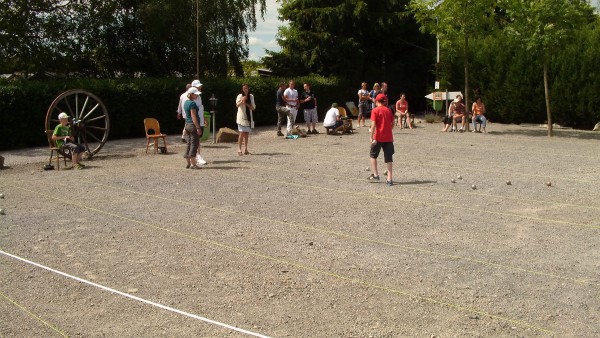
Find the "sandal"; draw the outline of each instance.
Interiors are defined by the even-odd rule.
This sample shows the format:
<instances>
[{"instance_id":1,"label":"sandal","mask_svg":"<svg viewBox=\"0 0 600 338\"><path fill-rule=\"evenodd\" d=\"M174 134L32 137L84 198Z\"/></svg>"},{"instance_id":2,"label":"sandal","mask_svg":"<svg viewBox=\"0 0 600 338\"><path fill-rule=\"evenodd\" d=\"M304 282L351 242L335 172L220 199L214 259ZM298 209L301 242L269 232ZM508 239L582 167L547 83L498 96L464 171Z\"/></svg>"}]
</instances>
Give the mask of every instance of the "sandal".
<instances>
[{"instance_id":1,"label":"sandal","mask_svg":"<svg viewBox=\"0 0 600 338\"><path fill-rule=\"evenodd\" d=\"M251 155L251 153L247 150L243 153L246 155Z\"/></svg>"}]
</instances>

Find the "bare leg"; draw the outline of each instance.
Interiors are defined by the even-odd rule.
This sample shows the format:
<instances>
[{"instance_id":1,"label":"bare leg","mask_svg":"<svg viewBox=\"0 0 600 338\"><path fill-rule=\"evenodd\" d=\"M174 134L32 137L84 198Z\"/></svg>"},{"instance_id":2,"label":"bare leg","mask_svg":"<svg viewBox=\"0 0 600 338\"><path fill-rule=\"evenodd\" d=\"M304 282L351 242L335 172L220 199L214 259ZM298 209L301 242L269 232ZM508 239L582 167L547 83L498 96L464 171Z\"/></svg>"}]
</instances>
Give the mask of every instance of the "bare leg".
<instances>
[{"instance_id":1,"label":"bare leg","mask_svg":"<svg viewBox=\"0 0 600 338\"><path fill-rule=\"evenodd\" d=\"M373 158L370 158L372 174L376 177L380 176L379 175L377 165L377 159Z\"/></svg>"},{"instance_id":2,"label":"bare leg","mask_svg":"<svg viewBox=\"0 0 600 338\"><path fill-rule=\"evenodd\" d=\"M387 170L387 181L392 181L392 172L393 162L388 162L387 164L386 162Z\"/></svg>"},{"instance_id":3,"label":"bare leg","mask_svg":"<svg viewBox=\"0 0 600 338\"><path fill-rule=\"evenodd\" d=\"M245 132L244 131L243 136L245 149L244 152L245 154L249 154L248 147L249 133Z\"/></svg>"},{"instance_id":4,"label":"bare leg","mask_svg":"<svg viewBox=\"0 0 600 338\"><path fill-rule=\"evenodd\" d=\"M238 149L238 155L240 155L242 154L242 150L243 134L245 133L240 132L238 136L238 143L237 141Z\"/></svg>"}]
</instances>

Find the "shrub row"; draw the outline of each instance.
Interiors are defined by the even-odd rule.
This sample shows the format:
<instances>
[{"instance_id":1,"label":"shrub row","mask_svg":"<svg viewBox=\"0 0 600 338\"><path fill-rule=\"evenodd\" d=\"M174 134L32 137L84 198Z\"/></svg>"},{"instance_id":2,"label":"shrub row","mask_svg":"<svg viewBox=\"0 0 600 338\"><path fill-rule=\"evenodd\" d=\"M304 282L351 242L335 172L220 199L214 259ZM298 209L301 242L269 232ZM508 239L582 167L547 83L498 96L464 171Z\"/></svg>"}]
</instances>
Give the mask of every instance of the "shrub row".
<instances>
[{"instance_id":1,"label":"shrub row","mask_svg":"<svg viewBox=\"0 0 600 338\"><path fill-rule=\"evenodd\" d=\"M46 145L47 141L43 133L46 113L54 98L68 89L82 89L97 95L108 109L111 124L109 139L144 137L143 119L147 117L156 117L161 124L161 132L169 134L177 134L181 131L183 122L176 119L176 110L180 94L184 92L186 81L179 78L145 78L141 79L112 79L108 80L88 79L36 80L4 81L0 83L0 132L3 136L0 140L0 150ZM254 116L257 125L274 125L278 119L275 110L275 95L279 82L288 80L277 78L229 78L225 79L204 79L202 100L206 111L211 110L209 98L214 94L218 101L216 109L217 129L225 126L236 129L235 118L236 114L235 99L240 92L243 83L249 84L257 106ZM296 78L296 88L301 93L303 82L312 83L312 88L317 94L319 104L318 111L321 121L332 102L343 102L348 98L354 98L352 87L335 78L326 78L315 76ZM297 121L303 121L301 113Z\"/></svg>"}]
</instances>

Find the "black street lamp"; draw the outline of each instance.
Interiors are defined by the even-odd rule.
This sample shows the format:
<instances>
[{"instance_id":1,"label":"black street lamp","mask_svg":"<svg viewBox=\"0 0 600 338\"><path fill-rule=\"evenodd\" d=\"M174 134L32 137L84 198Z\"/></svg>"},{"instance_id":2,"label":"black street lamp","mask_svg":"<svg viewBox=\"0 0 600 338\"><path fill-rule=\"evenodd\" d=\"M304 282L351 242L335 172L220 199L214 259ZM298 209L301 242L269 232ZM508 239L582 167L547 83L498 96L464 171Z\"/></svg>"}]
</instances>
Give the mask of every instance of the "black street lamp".
<instances>
[{"instance_id":1,"label":"black street lamp","mask_svg":"<svg viewBox=\"0 0 600 338\"><path fill-rule=\"evenodd\" d=\"M218 101L218 100L213 93L209 101L211 105L211 109L210 113L212 116L212 128L213 140L213 144L216 144L216 134L215 130L216 122L216 109Z\"/></svg>"}]
</instances>

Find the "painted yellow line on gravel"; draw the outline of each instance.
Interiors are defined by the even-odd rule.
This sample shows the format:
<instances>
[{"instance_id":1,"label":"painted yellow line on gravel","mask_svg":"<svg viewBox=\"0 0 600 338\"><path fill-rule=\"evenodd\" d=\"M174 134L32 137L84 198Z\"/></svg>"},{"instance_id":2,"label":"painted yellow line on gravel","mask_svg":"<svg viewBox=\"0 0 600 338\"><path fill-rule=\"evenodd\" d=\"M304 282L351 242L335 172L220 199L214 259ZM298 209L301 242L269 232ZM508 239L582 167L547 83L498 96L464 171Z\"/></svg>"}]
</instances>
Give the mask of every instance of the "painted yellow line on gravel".
<instances>
[{"instance_id":1,"label":"painted yellow line on gravel","mask_svg":"<svg viewBox=\"0 0 600 338\"><path fill-rule=\"evenodd\" d=\"M17 302L6 295L4 292L0 291L0 296L6 300L10 303L17 307L22 311L32 318L42 323L46 326L54 331L58 334L63 337L67 337L69 336L54 325L43 319L39 316L35 314Z\"/></svg>"},{"instance_id":2,"label":"painted yellow line on gravel","mask_svg":"<svg viewBox=\"0 0 600 338\"><path fill-rule=\"evenodd\" d=\"M513 200L521 202L525 202L534 204L539 203L558 205L558 206L573 207L585 209L600 210L600 206L594 206L551 201L539 200L527 198L522 198L510 196L501 196L472 191L461 191L460 194L465 194L485 197L490 198ZM266 169L277 172L281 172L284 168L277 168L272 166L260 165L255 165L245 164L245 168L253 168L262 170ZM456 190L438 188L430 186L428 186L424 189L448 192L456 194ZM285 172L293 172L307 175L311 175L311 173L304 171L285 168ZM324 177L329 177L339 179L340 175L335 175L323 173L319 173L319 176ZM348 178L348 180L353 180L357 182L367 183L365 179L353 178ZM399 183L401 186L414 189L412 186ZM232 169L237 167L228 166Z\"/></svg>"},{"instance_id":3,"label":"painted yellow line on gravel","mask_svg":"<svg viewBox=\"0 0 600 338\"><path fill-rule=\"evenodd\" d=\"M508 173L504 170L492 170L485 168L487 166L479 167L480 163L477 163L477 166L470 165L466 165L466 168L459 168L455 165L444 165L432 163L428 163L427 166L432 167L436 167L454 170L463 170L465 173L473 170L476 167L478 172L484 172L503 175L515 175L528 177L539 178L545 181L551 176L555 176L552 174L542 175L523 173L512 171ZM293 154L304 155L308 158L314 157L331 158L338 158L347 160L351 159L368 161L368 154L365 156L352 155L346 156L338 154L320 153L296 152ZM560 181L572 181L586 183L600 183L600 180L589 180L577 178L565 177L561 172ZM443 158L439 158L439 161L443 161L448 160ZM408 163L409 166L411 161L406 161L403 163ZM464 164L464 161L460 163Z\"/></svg>"},{"instance_id":4,"label":"painted yellow line on gravel","mask_svg":"<svg viewBox=\"0 0 600 338\"><path fill-rule=\"evenodd\" d=\"M329 188L304 184L268 179L259 178L245 175L231 173L227 172L222 174L228 176L267 182L277 184L281 184L301 187L302 188L308 188L339 193L343 193L349 195L373 197L384 200L391 200L400 201L406 203L421 204L427 206L434 206L465 210L471 212L478 212L501 216L507 216L537 221L555 223L594 229L600 229L600 225L593 225L560 220L542 218L538 217L527 216L511 213L493 211L479 208L473 208L440 203L429 203L400 198L401 197L388 196L345 190L334 188ZM174 169L172 166L168 168Z\"/></svg>"},{"instance_id":5,"label":"painted yellow line on gravel","mask_svg":"<svg viewBox=\"0 0 600 338\"><path fill-rule=\"evenodd\" d=\"M517 271L569 281L574 283L600 286L600 284L588 280L571 278L541 271L532 270L503 264L496 263L474 258L443 253L415 247L406 246L390 242L358 236L293 222L287 222L240 212L239 210L233 210L194 203L183 200L145 193L125 188L94 182L95 186L96 185L155 199L159 199L180 204L186 204L192 206L210 210L258 220L265 221L286 226L291 226L302 229L355 240L378 244L414 252L430 254L437 256L476 263L493 267Z\"/></svg>"},{"instance_id":6,"label":"painted yellow line on gravel","mask_svg":"<svg viewBox=\"0 0 600 338\"><path fill-rule=\"evenodd\" d=\"M94 182L94 184L100 186L117 190L154 199L158 199L179 204L184 204L218 212L231 214L236 216L259 220L281 225L288 227L292 227L354 240L387 246L403 250L426 254L484 265L499 270L510 270L546 277L567 281L577 284L584 284L599 287L600 284L584 279L578 279L530 269L487 261L481 259L444 253L420 248L407 246L381 240L358 236L293 222L286 222L274 219L239 212L239 210L232 210L194 203L183 200L145 193L120 187ZM15 187L37 194L38 192L19 187Z\"/></svg>"},{"instance_id":7,"label":"painted yellow line on gravel","mask_svg":"<svg viewBox=\"0 0 600 338\"><path fill-rule=\"evenodd\" d=\"M359 279L311 267L290 261L285 260L257 252L188 234L182 232L117 214L112 212L108 212L100 209L65 200L62 198L21 187L16 188L54 200L62 204L66 204L103 214L148 227L200 242L224 249L231 252L236 252L292 267L341 280L371 288L376 289L410 298L417 299L430 303L464 312L476 314L508 323L518 326L549 334L554 334L554 331L527 323L523 320L519 320L492 314L488 312L474 308L470 308L452 303L414 294L391 287L380 285Z\"/></svg>"}]
</instances>

